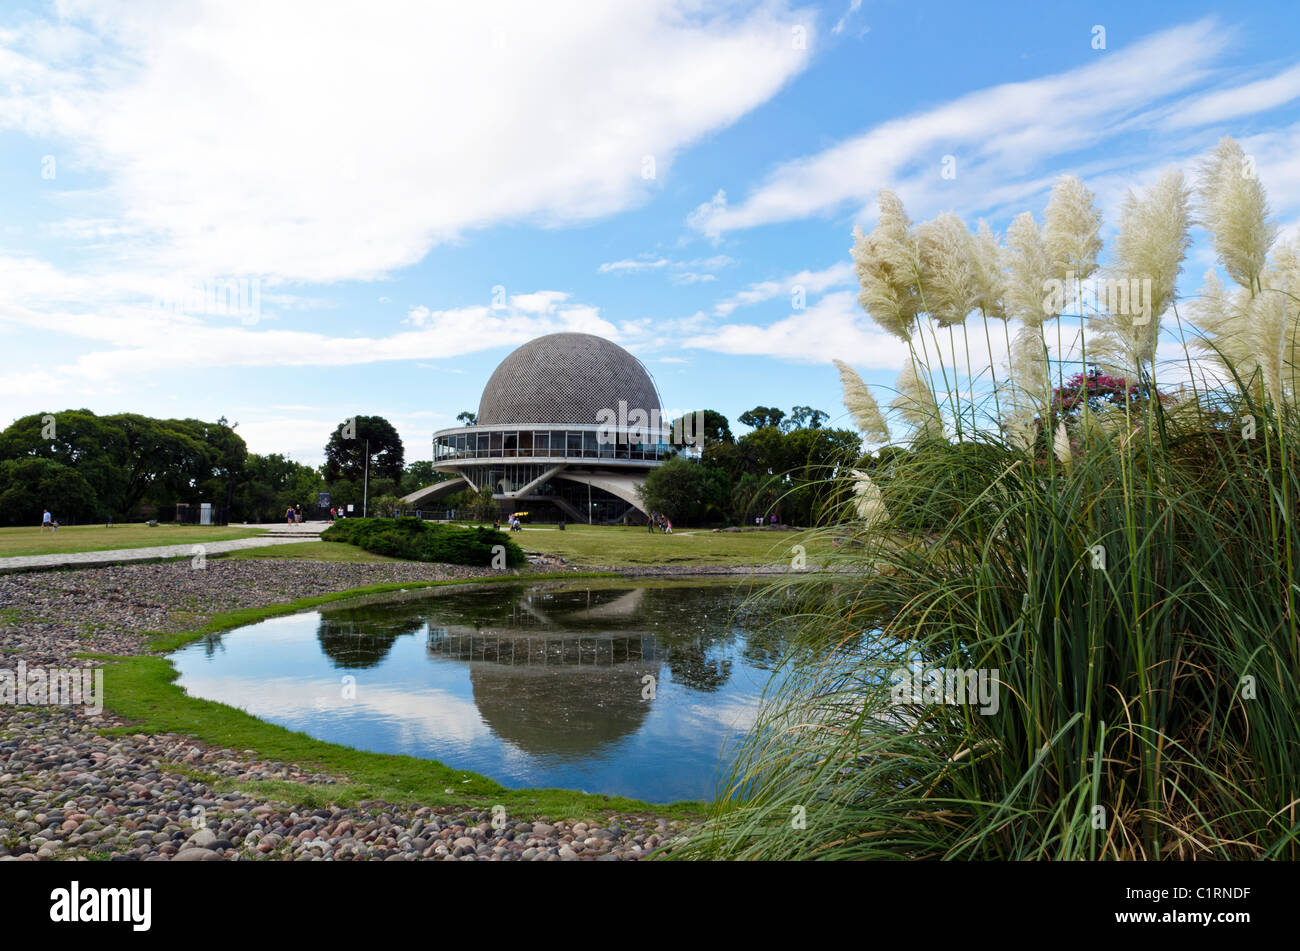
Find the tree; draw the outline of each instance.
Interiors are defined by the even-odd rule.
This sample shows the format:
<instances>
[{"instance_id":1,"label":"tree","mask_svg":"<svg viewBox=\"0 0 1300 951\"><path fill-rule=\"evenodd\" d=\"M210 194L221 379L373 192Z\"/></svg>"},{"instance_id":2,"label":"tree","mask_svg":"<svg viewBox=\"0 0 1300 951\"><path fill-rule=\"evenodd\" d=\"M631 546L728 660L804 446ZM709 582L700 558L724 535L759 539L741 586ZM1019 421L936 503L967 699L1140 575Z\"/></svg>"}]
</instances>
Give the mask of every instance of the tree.
<instances>
[{"instance_id":1,"label":"tree","mask_svg":"<svg viewBox=\"0 0 1300 951\"><path fill-rule=\"evenodd\" d=\"M396 483L402 479L404 463L404 449L400 437L392 424L383 417L359 415L340 424L331 435L325 447L325 478L330 484L340 479L355 481L362 480L366 469L366 448L369 444L369 477L389 479Z\"/></svg>"},{"instance_id":2,"label":"tree","mask_svg":"<svg viewBox=\"0 0 1300 951\"><path fill-rule=\"evenodd\" d=\"M486 486L475 495L472 510L473 517L480 521L487 521L497 518L499 509L490 486Z\"/></svg>"},{"instance_id":3,"label":"tree","mask_svg":"<svg viewBox=\"0 0 1300 951\"><path fill-rule=\"evenodd\" d=\"M228 514L232 511L236 487L243 474L248 457L247 446L243 439L234 432L239 423L232 424L223 416L214 424L199 423L202 439L209 449L209 473L202 485L204 499L215 501L220 499Z\"/></svg>"},{"instance_id":4,"label":"tree","mask_svg":"<svg viewBox=\"0 0 1300 951\"><path fill-rule=\"evenodd\" d=\"M749 524L755 516L765 515L777 508L778 498L781 482L779 478L746 473L736 481L729 500L731 509L743 524Z\"/></svg>"},{"instance_id":5,"label":"tree","mask_svg":"<svg viewBox=\"0 0 1300 951\"><path fill-rule=\"evenodd\" d=\"M90 485L75 469L44 457L0 461L0 523L14 525L39 525L44 509L49 509L56 520L69 523L98 518L97 500Z\"/></svg>"},{"instance_id":6,"label":"tree","mask_svg":"<svg viewBox=\"0 0 1300 951\"><path fill-rule=\"evenodd\" d=\"M247 455L245 443L226 425L190 419L156 419L136 414L122 414L100 417L84 409L25 416L0 433L0 459L44 458L74 469L93 491L96 517L139 515L141 504L167 505L179 501L225 501L232 497L232 480L237 480Z\"/></svg>"},{"instance_id":7,"label":"tree","mask_svg":"<svg viewBox=\"0 0 1300 951\"><path fill-rule=\"evenodd\" d=\"M671 424L670 429L675 433L679 432L697 437L697 443L701 437L706 451L710 445L720 443L734 443L734 438L726 416L714 410L703 409L703 427L701 433L695 433L695 414L693 413L680 417Z\"/></svg>"},{"instance_id":8,"label":"tree","mask_svg":"<svg viewBox=\"0 0 1300 951\"><path fill-rule=\"evenodd\" d=\"M447 474L434 469L432 460L419 460L406 465L400 485L400 494L405 495L427 486L441 482L448 478Z\"/></svg>"},{"instance_id":9,"label":"tree","mask_svg":"<svg viewBox=\"0 0 1300 951\"><path fill-rule=\"evenodd\" d=\"M772 407L758 406L738 416L738 420L741 424L756 429L779 426L785 415L784 411Z\"/></svg>"},{"instance_id":10,"label":"tree","mask_svg":"<svg viewBox=\"0 0 1300 951\"><path fill-rule=\"evenodd\" d=\"M276 521L282 519L286 508L297 504L310 505L323 485L320 474L316 469L289 459L279 454L260 455L253 454L248 456L235 496L233 509L241 518L251 521ZM331 498L332 504L345 503L347 499Z\"/></svg>"},{"instance_id":11,"label":"tree","mask_svg":"<svg viewBox=\"0 0 1300 951\"><path fill-rule=\"evenodd\" d=\"M641 489L641 497L648 510L665 513L672 520L690 524L698 524L710 518L722 517L727 507L727 485L722 473L685 457L677 456L651 471Z\"/></svg>"},{"instance_id":12,"label":"tree","mask_svg":"<svg viewBox=\"0 0 1300 951\"><path fill-rule=\"evenodd\" d=\"M781 425L784 431L788 431L801 428L818 429L825 420L830 417L827 413L808 406L795 405L792 409L790 416L783 421Z\"/></svg>"},{"instance_id":13,"label":"tree","mask_svg":"<svg viewBox=\"0 0 1300 951\"><path fill-rule=\"evenodd\" d=\"M473 426L477 424L477 414L469 411L462 411L456 417L457 421L466 426Z\"/></svg>"}]
</instances>

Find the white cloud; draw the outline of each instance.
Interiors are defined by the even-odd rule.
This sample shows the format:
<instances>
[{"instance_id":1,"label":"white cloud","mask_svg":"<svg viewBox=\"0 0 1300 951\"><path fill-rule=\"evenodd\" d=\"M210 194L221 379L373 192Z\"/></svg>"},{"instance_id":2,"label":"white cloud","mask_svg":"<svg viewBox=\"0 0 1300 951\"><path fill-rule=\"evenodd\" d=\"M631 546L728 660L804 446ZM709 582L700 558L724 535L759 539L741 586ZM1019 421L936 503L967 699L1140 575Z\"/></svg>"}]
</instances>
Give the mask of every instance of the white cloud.
<instances>
[{"instance_id":1,"label":"white cloud","mask_svg":"<svg viewBox=\"0 0 1300 951\"><path fill-rule=\"evenodd\" d=\"M650 260L644 259L624 259L617 261L602 263L598 269L599 273L637 272L642 270L657 269L665 267L671 263L668 259L664 258Z\"/></svg>"},{"instance_id":2,"label":"white cloud","mask_svg":"<svg viewBox=\"0 0 1300 951\"><path fill-rule=\"evenodd\" d=\"M1300 98L1300 64L1271 77L1205 95L1178 107L1165 122L1166 127L1173 128L1206 125L1267 110Z\"/></svg>"},{"instance_id":3,"label":"white cloud","mask_svg":"<svg viewBox=\"0 0 1300 951\"><path fill-rule=\"evenodd\" d=\"M107 185L82 199L79 217L98 233L123 235L123 254L147 247L151 261L172 270L264 275L317 282L372 278L420 260L433 245L497 222L527 220L547 225L592 219L636 205L658 186L642 178L643 157L654 156L657 180L663 180L679 150L767 101L807 64L810 53L789 43L791 23L812 24L814 16L775 0L747 9L723 0L653 0L629 5L560 1L454 5L419 2L335 9L325 17L315 2L262 3L255 0L194 0L179 5L69 2L57 22L25 25L0 34L0 129L15 128L48 140L59 158L102 173Z\"/></svg>"},{"instance_id":4,"label":"white cloud","mask_svg":"<svg viewBox=\"0 0 1300 951\"><path fill-rule=\"evenodd\" d=\"M686 339L682 346L732 354L774 357L793 361L827 363L836 358L876 369L894 369L902 366L908 355L908 346L872 323L859 306L853 291L829 293L814 305L768 325L746 324L726 324L697 334Z\"/></svg>"},{"instance_id":5,"label":"white cloud","mask_svg":"<svg viewBox=\"0 0 1300 951\"><path fill-rule=\"evenodd\" d=\"M836 23L831 32L834 34L840 34L846 26L849 19L861 8L862 0L850 0L849 6L845 12Z\"/></svg>"},{"instance_id":6,"label":"white cloud","mask_svg":"<svg viewBox=\"0 0 1300 951\"><path fill-rule=\"evenodd\" d=\"M715 238L729 231L835 213L847 205L862 211L882 186L894 188L925 213L954 205L959 212L986 209L1041 187L1041 182L1027 181L1040 175L1041 163L1110 140L1123 149L1132 149L1127 140L1143 126L1146 114L1165 98L1189 90L1206 79L1209 62L1226 48L1231 33L1212 19L1163 31L1121 50L1108 51L1095 62L1064 73L972 92L931 110L887 121L821 152L781 164L739 204L731 204L722 189L688 216L688 225ZM940 173L945 155L955 157L956 178L944 179Z\"/></svg>"},{"instance_id":7,"label":"white cloud","mask_svg":"<svg viewBox=\"0 0 1300 951\"><path fill-rule=\"evenodd\" d=\"M679 261L661 257L644 256L603 263L598 268L598 273L634 273L643 271L667 269L672 272L671 279L674 283L687 284L715 280L714 275L707 272L724 268L735 263L734 259L726 255L716 255L705 258L699 258L687 261ZM687 269L700 269L695 271Z\"/></svg>"},{"instance_id":8,"label":"white cloud","mask_svg":"<svg viewBox=\"0 0 1300 951\"><path fill-rule=\"evenodd\" d=\"M792 295L796 288L802 288L806 294L820 294L833 287L852 283L855 277L852 263L843 260L819 271L804 270L782 279L751 284L747 289L717 303L714 308L715 315L726 318L739 307L753 305L777 298Z\"/></svg>"}]
</instances>

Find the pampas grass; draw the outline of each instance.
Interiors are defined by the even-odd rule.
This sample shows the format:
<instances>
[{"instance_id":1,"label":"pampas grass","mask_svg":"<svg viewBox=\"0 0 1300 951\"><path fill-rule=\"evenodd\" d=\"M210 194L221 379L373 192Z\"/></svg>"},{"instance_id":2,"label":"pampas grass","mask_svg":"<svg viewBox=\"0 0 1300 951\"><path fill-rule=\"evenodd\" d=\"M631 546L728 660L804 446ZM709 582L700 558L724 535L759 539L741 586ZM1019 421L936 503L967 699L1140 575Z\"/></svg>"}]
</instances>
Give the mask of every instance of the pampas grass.
<instances>
[{"instance_id":1,"label":"pampas grass","mask_svg":"<svg viewBox=\"0 0 1300 951\"><path fill-rule=\"evenodd\" d=\"M927 310L938 325L944 327L961 324L980 303L980 275L975 254L976 246L965 223L954 214L945 213L917 227L917 240L921 264L921 278Z\"/></svg>"},{"instance_id":2,"label":"pampas grass","mask_svg":"<svg viewBox=\"0 0 1300 951\"><path fill-rule=\"evenodd\" d=\"M1023 323L1012 351L1014 412L1001 429L943 430L937 397L918 372L941 373L912 354L891 407L916 429L910 444L840 468L836 479L844 518L822 530L837 543L839 574L787 579L771 603L787 643L780 674L742 748L723 801L674 857L809 859L1259 859L1300 857L1300 590L1300 407L1296 407L1300 250L1283 244L1272 257L1262 192L1226 180L1237 148L1218 148L1210 180L1216 250L1243 290L1228 293L1212 279L1192 313L1193 329L1226 370L1229 382L1171 405L1151 394L1092 414L1082 393L1053 395L1044 352L1043 282L1062 269L1084 279L1097 258L1091 197L1080 183L1065 180L1054 190L1046 242L1028 213L1011 223L1003 259L1005 309ZM1186 243L1186 188L1172 174L1127 206L1114 266L1150 268L1158 305L1176 312L1173 285ZM997 707L897 699L890 680L909 663L933 671L993 672ZM928 301L930 289L918 282L907 294ZM1239 426L1246 416L1259 425L1248 437ZM1151 349L1135 338L1133 354L1149 357ZM805 826L791 824L792 809L808 816ZM971 273L980 274L976 239Z\"/></svg>"},{"instance_id":3,"label":"pampas grass","mask_svg":"<svg viewBox=\"0 0 1300 951\"><path fill-rule=\"evenodd\" d=\"M832 361L839 372L843 391L843 401L860 433L869 442L888 442L890 438L889 429L876 401L859 375L845 362L838 360Z\"/></svg>"},{"instance_id":4,"label":"pampas grass","mask_svg":"<svg viewBox=\"0 0 1300 951\"><path fill-rule=\"evenodd\" d=\"M1063 420L1056 428L1053 439L1053 451L1056 458L1067 470L1073 462L1073 456L1069 436Z\"/></svg>"},{"instance_id":5,"label":"pampas grass","mask_svg":"<svg viewBox=\"0 0 1300 951\"><path fill-rule=\"evenodd\" d=\"M997 237L986 222L981 218L974 240L972 259L976 295L975 304L986 318L1007 319L1005 300L1007 277L1002 270L1003 250Z\"/></svg>"},{"instance_id":6,"label":"pampas grass","mask_svg":"<svg viewBox=\"0 0 1300 951\"><path fill-rule=\"evenodd\" d=\"M910 342L910 336L920 305L916 285L920 264L916 243L911 231L911 224L897 195L889 191L882 191L878 198L879 214L876 226L868 236L856 228L851 252L860 286L859 303L880 326L906 342Z\"/></svg>"},{"instance_id":7,"label":"pampas grass","mask_svg":"<svg viewBox=\"0 0 1300 951\"><path fill-rule=\"evenodd\" d=\"M1099 338L1091 345L1095 356L1108 361L1128 375L1154 360L1162 316L1174 302L1176 282L1190 243L1190 191L1180 170L1168 170L1140 199L1130 189L1123 202L1112 264L1104 272L1113 281L1123 282L1130 289L1136 280L1141 288L1150 280L1150 295L1140 310L1130 295L1128 311L1118 310L1101 314L1094 325Z\"/></svg>"},{"instance_id":8,"label":"pampas grass","mask_svg":"<svg viewBox=\"0 0 1300 951\"><path fill-rule=\"evenodd\" d=\"M852 470L854 504L857 517L863 521L864 527L868 529L887 521L888 515L884 505L879 487L873 482L868 474L859 470Z\"/></svg>"},{"instance_id":9,"label":"pampas grass","mask_svg":"<svg viewBox=\"0 0 1300 951\"><path fill-rule=\"evenodd\" d=\"M1097 269L1097 257L1102 245L1099 235L1102 214L1094 207L1094 196L1078 178L1066 175L1060 178L1054 186L1044 216L1043 242L1052 265L1052 277L1065 281L1068 274L1073 274L1074 281L1086 279Z\"/></svg>"},{"instance_id":10,"label":"pampas grass","mask_svg":"<svg viewBox=\"0 0 1300 951\"><path fill-rule=\"evenodd\" d=\"M1214 247L1219 261L1233 280L1253 293L1257 290L1270 248L1277 234L1277 228L1268 218L1269 209L1262 185L1255 176L1253 164L1236 141L1225 136L1199 168L1199 189L1202 205L1202 222L1212 234Z\"/></svg>"},{"instance_id":11,"label":"pampas grass","mask_svg":"<svg viewBox=\"0 0 1300 951\"><path fill-rule=\"evenodd\" d=\"M1031 213L1025 212L1016 217L1007 230L1004 254L1006 312L1027 327L1039 327L1046 318L1058 316L1059 310L1047 310L1045 303L1045 284L1052 276L1052 262L1037 225Z\"/></svg>"},{"instance_id":12,"label":"pampas grass","mask_svg":"<svg viewBox=\"0 0 1300 951\"><path fill-rule=\"evenodd\" d=\"M896 383L897 395L889 407L898 413L903 420L914 428L913 442L942 438L943 426L940 408L934 392L918 374L915 361L906 365Z\"/></svg>"}]
</instances>

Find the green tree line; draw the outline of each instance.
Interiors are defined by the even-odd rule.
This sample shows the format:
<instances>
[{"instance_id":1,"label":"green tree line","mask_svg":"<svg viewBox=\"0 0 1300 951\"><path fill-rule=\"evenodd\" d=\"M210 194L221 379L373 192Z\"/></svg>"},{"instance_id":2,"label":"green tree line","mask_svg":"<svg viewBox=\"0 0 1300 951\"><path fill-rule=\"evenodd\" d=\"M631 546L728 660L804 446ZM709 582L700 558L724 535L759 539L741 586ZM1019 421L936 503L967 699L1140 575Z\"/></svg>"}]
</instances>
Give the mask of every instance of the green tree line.
<instances>
[{"instance_id":1,"label":"green tree line","mask_svg":"<svg viewBox=\"0 0 1300 951\"><path fill-rule=\"evenodd\" d=\"M277 454L251 454L235 425L226 420L162 419L127 413L100 416L86 409L23 416L0 433L0 525L38 524L46 507L64 524L137 520L163 513L176 504L209 502L223 508L230 521L266 521L282 519L287 507L315 505L319 491L328 491L334 505L353 503L359 514L368 459L370 500L382 504L440 479L428 460L406 464L401 440L392 424L381 417L357 416L340 424L325 447L325 464L316 468Z\"/></svg>"},{"instance_id":2,"label":"green tree line","mask_svg":"<svg viewBox=\"0 0 1300 951\"><path fill-rule=\"evenodd\" d=\"M862 452L861 436L854 430L824 427L829 414L806 406L795 406L789 414L780 409L761 405L740 415L737 421L753 430L736 438L725 415L713 410L704 410L703 449L697 454L680 452L649 474L642 495L647 507L683 524L752 524L755 518L776 516L782 524L815 525L836 501L832 477L858 460Z\"/></svg>"}]
</instances>

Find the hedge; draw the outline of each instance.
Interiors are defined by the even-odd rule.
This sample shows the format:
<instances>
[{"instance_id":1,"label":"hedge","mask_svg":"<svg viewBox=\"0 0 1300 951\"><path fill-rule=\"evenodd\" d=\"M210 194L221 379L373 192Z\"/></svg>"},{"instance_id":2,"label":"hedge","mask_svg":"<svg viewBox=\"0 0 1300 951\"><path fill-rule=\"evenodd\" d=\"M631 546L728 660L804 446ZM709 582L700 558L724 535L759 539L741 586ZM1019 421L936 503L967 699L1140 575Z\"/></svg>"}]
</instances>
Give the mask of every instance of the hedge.
<instances>
[{"instance_id":1,"label":"hedge","mask_svg":"<svg viewBox=\"0 0 1300 951\"><path fill-rule=\"evenodd\" d=\"M498 546L504 547L506 567L521 567L526 561L523 550L503 532L484 527L466 527L427 522L411 517L394 518L348 518L337 521L321 534L322 541L348 543L377 554L417 561L493 567L494 550Z\"/></svg>"}]
</instances>

